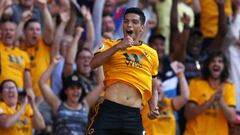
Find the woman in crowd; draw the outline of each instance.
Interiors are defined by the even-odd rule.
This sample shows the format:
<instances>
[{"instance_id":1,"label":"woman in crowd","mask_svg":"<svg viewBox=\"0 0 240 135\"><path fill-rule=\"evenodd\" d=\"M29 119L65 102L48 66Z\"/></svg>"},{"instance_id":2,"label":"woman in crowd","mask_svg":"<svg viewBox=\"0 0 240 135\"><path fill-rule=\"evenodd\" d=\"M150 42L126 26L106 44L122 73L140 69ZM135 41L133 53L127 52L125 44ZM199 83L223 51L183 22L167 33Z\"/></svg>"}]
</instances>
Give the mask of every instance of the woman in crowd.
<instances>
[{"instance_id":1,"label":"woman in crowd","mask_svg":"<svg viewBox=\"0 0 240 135\"><path fill-rule=\"evenodd\" d=\"M41 114L40 113L35 103L35 96L32 90L25 91L27 92L25 93L20 95L18 92L17 86L15 81L13 80L5 80L1 83L0 88L0 90L2 99L0 101L0 134L3 135L32 135L32 128L39 129L43 129L45 128L45 124Z\"/></svg>"},{"instance_id":2,"label":"woman in crowd","mask_svg":"<svg viewBox=\"0 0 240 135\"><path fill-rule=\"evenodd\" d=\"M48 86L47 81L49 79L52 72L55 66L60 62L62 58L59 56L55 56L52 63L51 64L47 70L43 75L41 78L40 82L40 86L44 97L47 102L51 107L53 111L54 123L53 129L54 134L59 135L73 135L77 134L80 135L85 135L88 118L89 108L95 103L100 92L103 88L103 87L102 83L100 83L96 86L94 90L92 90L87 96L85 90L83 86L83 82L81 81L80 77L74 74L69 76L64 80L63 88L60 92L60 96L58 97L54 94L52 89Z\"/></svg>"}]
</instances>

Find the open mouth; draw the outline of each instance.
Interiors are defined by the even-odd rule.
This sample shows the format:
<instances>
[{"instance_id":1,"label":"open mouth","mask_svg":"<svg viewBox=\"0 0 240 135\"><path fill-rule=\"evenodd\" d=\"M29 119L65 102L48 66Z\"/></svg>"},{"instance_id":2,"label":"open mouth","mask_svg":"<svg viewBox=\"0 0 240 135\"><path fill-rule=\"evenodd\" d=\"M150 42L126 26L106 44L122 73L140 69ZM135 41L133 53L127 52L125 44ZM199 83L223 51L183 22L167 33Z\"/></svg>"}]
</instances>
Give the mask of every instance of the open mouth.
<instances>
[{"instance_id":1,"label":"open mouth","mask_svg":"<svg viewBox=\"0 0 240 135\"><path fill-rule=\"evenodd\" d=\"M128 35L132 35L133 33L133 31L132 30L127 30L126 32Z\"/></svg>"},{"instance_id":2,"label":"open mouth","mask_svg":"<svg viewBox=\"0 0 240 135\"><path fill-rule=\"evenodd\" d=\"M219 72L220 71L220 67L218 66L214 66L213 69L214 72Z\"/></svg>"}]
</instances>

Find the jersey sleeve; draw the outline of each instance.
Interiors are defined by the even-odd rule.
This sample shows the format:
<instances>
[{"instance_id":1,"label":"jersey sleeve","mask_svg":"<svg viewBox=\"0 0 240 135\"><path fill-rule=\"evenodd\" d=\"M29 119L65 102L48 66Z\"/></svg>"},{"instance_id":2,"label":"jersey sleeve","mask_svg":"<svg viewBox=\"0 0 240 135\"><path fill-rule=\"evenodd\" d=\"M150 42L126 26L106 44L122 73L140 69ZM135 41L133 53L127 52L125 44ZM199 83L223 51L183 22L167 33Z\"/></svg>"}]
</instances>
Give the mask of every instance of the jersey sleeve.
<instances>
[{"instance_id":1,"label":"jersey sleeve","mask_svg":"<svg viewBox=\"0 0 240 135\"><path fill-rule=\"evenodd\" d=\"M236 89L234 84L230 84L230 85L227 86L229 87L226 87L224 92L226 92L225 95L225 100L227 105L230 106L236 106Z\"/></svg>"},{"instance_id":2,"label":"jersey sleeve","mask_svg":"<svg viewBox=\"0 0 240 135\"><path fill-rule=\"evenodd\" d=\"M155 52L154 51L153 60L153 64L152 68L153 66L152 71L152 76L156 76L158 73L159 62L157 53Z\"/></svg>"},{"instance_id":3,"label":"jersey sleeve","mask_svg":"<svg viewBox=\"0 0 240 135\"><path fill-rule=\"evenodd\" d=\"M100 42L100 47L99 48L95 53L95 54L103 52L107 50L111 47L111 41L108 39L103 39L101 43Z\"/></svg>"},{"instance_id":4,"label":"jersey sleeve","mask_svg":"<svg viewBox=\"0 0 240 135\"><path fill-rule=\"evenodd\" d=\"M27 53L25 51L24 54L24 59L26 63L24 64L26 64L25 68L26 70L30 70L30 59Z\"/></svg>"}]
</instances>

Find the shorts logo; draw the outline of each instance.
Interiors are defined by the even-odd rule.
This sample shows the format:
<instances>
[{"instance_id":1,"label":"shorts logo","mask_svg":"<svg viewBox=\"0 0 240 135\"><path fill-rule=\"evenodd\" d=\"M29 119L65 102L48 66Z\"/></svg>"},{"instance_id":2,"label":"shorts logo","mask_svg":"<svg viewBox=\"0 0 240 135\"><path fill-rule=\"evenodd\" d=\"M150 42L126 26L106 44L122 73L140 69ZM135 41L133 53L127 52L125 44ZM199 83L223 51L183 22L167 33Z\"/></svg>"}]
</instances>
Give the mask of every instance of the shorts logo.
<instances>
[{"instance_id":1,"label":"shorts logo","mask_svg":"<svg viewBox=\"0 0 240 135\"><path fill-rule=\"evenodd\" d=\"M146 133L147 132L143 131L142 135L146 135Z\"/></svg>"}]
</instances>

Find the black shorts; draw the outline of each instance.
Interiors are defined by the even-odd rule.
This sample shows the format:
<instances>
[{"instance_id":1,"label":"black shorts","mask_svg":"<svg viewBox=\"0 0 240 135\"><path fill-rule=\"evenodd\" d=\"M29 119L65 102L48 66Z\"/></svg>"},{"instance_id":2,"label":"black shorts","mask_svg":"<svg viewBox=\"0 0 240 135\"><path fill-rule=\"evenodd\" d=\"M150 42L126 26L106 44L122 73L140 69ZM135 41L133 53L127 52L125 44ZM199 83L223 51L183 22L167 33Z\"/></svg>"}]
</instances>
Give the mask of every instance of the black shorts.
<instances>
[{"instance_id":1,"label":"black shorts","mask_svg":"<svg viewBox=\"0 0 240 135\"><path fill-rule=\"evenodd\" d=\"M134 108L122 105L108 100L104 100L99 106L96 106L95 114L92 118L87 132L87 135L145 135L145 132L142 125L142 120L139 108Z\"/></svg>"}]
</instances>

